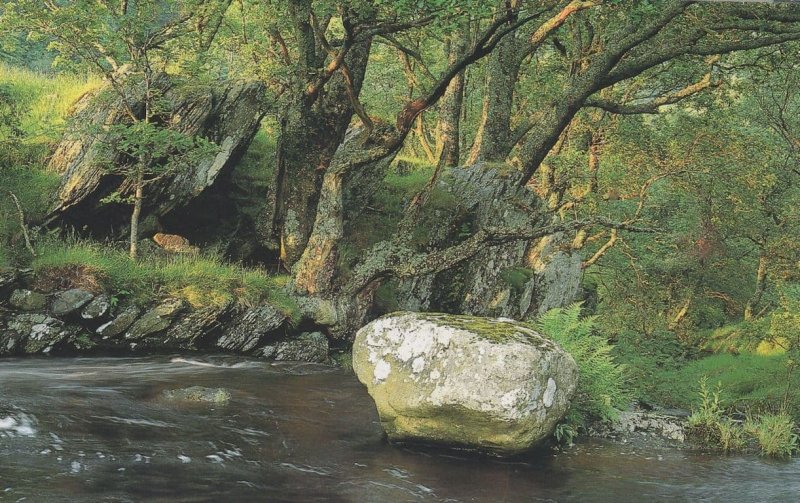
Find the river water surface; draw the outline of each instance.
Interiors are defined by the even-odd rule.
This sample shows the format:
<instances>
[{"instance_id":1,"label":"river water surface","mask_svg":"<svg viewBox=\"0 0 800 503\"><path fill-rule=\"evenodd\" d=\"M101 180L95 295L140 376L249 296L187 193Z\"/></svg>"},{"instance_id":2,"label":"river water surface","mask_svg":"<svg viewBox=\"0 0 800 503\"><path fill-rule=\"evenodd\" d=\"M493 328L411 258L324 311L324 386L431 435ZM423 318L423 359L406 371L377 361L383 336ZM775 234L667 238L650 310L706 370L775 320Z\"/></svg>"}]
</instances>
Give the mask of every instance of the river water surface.
<instances>
[{"instance_id":1,"label":"river water surface","mask_svg":"<svg viewBox=\"0 0 800 503\"><path fill-rule=\"evenodd\" d=\"M389 502L515 502L560 501L620 502L629 501L689 501L794 502L800 500L800 461L778 462L752 457L724 457L677 450L642 449L592 440L560 454L540 453L527 459L503 461L445 452L417 451L385 443L371 399L350 371L308 364L277 364L232 357L188 357L184 360L167 357L0 360L0 501L54 502L59 501L153 501L186 502L204 501ZM171 402L162 398L162 391L193 386L224 387L232 394L228 405Z\"/></svg>"}]
</instances>

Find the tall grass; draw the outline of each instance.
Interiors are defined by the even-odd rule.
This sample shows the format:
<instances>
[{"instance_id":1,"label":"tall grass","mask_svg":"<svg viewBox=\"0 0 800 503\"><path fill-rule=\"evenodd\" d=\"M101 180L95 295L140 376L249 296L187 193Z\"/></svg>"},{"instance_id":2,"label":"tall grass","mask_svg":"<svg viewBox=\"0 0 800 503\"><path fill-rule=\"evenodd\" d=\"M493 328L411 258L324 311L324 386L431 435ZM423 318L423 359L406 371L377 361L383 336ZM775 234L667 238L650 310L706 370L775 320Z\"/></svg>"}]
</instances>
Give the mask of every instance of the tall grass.
<instances>
[{"instance_id":1,"label":"tall grass","mask_svg":"<svg viewBox=\"0 0 800 503\"><path fill-rule=\"evenodd\" d=\"M284 291L289 276L270 276L260 270L227 263L215 255L186 256L182 255L166 256L148 255L136 261L130 259L124 251L105 244L82 241L67 242L48 240L40 244L33 266L36 276L45 276L50 271L60 271L69 266L81 266L92 272L110 293L128 295L134 303L147 304L159 298L168 296L182 298L195 307L220 306L230 302L236 302L247 306L267 302L282 310L295 322L299 317L299 309Z\"/></svg>"}]
</instances>

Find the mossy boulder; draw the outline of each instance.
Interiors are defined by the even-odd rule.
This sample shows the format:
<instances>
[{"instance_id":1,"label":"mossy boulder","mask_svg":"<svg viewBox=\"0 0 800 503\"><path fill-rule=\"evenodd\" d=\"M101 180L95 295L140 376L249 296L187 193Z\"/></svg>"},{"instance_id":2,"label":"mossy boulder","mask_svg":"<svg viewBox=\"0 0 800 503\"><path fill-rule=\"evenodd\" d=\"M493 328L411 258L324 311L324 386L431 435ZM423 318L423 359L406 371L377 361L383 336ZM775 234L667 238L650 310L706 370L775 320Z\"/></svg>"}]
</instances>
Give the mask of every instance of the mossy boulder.
<instances>
[{"instance_id":1,"label":"mossy boulder","mask_svg":"<svg viewBox=\"0 0 800 503\"><path fill-rule=\"evenodd\" d=\"M382 425L391 441L436 444L478 450L499 455L514 455L528 450L550 436L567 411L578 382L578 368L572 357L552 341L539 334L526 325L509 320L439 314L406 312L392 314L376 320L358 331L353 349L353 368L375 401Z\"/></svg>"},{"instance_id":2,"label":"mossy boulder","mask_svg":"<svg viewBox=\"0 0 800 503\"><path fill-rule=\"evenodd\" d=\"M24 311L43 311L47 304L47 299L45 295L25 289L19 289L13 291L9 300L10 305L15 308Z\"/></svg>"},{"instance_id":3,"label":"mossy boulder","mask_svg":"<svg viewBox=\"0 0 800 503\"><path fill-rule=\"evenodd\" d=\"M94 294L82 289L76 288L57 293L54 297L51 309L52 315L60 317L70 315L83 307L87 304L94 298Z\"/></svg>"},{"instance_id":4,"label":"mossy boulder","mask_svg":"<svg viewBox=\"0 0 800 503\"><path fill-rule=\"evenodd\" d=\"M168 328L176 317L188 307L182 299L167 299L147 312L132 325L128 330L125 336L126 339L137 340L162 332Z\"/></svg>"},{"instance_id":5,"label":"mossy boulder","mask_svg":"<svg viewBox=\"0 0 800 503\"><path fill-rule=\"evenodd\" d=\"M139 308L135 306L129 306L121 312L113 319L97 328L96 333L104 339L115 337L120 335L128 329L136 320L139 316L141 312Z\"/></svg>"}]
</instances>

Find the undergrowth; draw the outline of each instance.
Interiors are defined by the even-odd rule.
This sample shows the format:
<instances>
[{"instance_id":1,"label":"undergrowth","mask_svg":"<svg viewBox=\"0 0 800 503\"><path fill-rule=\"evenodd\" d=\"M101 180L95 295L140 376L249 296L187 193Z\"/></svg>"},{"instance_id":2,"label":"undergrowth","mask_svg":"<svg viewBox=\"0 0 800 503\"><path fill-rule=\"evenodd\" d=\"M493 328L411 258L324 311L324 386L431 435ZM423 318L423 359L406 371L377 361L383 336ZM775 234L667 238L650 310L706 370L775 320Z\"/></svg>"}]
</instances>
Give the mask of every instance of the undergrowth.
<instances>
[{"instance_id":1,"label":"undergrowth","mask_svg":"<svg viewBox=\"0 0 800 503\"><path fill-rule=\"evenodd\" d=\"M578 389L566 422L575 429L584 427L592 420L608 421L616 418L618 410L626 406L630 400L626 368L615 361L611 353L612 347L605 338L598 334L595 324L595 317L581 317L581 304L574 304L568 308L551 310L539 317L535 323L535 328L555 341L574 358L579 368L579 380ZM561 434L568 436L570 431L561 426Z\"/></svg>"}]
</instances>

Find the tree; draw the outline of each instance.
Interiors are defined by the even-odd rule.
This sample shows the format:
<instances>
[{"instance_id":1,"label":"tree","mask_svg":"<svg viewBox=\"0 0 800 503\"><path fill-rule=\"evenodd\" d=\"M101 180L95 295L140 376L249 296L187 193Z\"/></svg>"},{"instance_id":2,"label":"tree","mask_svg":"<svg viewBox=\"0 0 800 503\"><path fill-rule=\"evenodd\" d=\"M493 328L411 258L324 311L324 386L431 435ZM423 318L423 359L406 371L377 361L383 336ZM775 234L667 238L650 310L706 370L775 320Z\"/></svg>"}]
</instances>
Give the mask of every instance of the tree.
<instances>
[{"instance_id":1,"label":"tree","mask_svg":"<svg viewBox=\"0 0 800 503\"><path fill-rule=\"evenodd\" d=\"M209 148L207 142L184 136L170 128L169 122L164 122L163 86L158 85L178 43L192 36L198 51L208 49L232 0L147 0L132 2L82 0L66 3L51 1L17 0L7 4L3 11L4 23L13 30L24 30L34 37L48 41L51 49L57 52L56 64L84 65L101 74L108 84L126 119L123 123L90 133L104 135L111 148L131 158L129 164L107 167L124 177L133 207L130 222L130 255L134 260L137 256L138 228L146 186L156 178L174 170Z\"/></svg>"}]
</instances>

